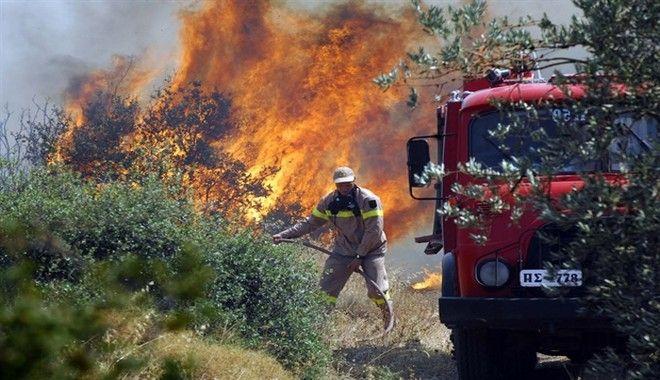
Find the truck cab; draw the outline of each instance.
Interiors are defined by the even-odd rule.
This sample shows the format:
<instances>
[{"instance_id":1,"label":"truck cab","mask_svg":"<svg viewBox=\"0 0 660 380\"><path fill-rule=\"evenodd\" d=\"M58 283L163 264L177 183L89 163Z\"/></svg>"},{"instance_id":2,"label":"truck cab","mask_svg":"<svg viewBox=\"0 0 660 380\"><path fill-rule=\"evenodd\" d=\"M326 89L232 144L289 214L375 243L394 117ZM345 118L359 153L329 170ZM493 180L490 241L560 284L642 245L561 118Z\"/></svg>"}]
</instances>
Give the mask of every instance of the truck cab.
<instances>
[{"instance_id":1,"label":"truck cab","mask_svg":"<svg viewBox=\"0 0 660 380\"><path fill-rule=\"evenodd\" d=\"M487 217L484 227L488 240L480 245L471 238L469 229L458 228L453 219L442 216L436 211L432 234L415 240L427 243L425 254L442 253L442 285L439 306L440 320L452 330L452 339L460 379L524 378L535 366L538 352L553 355L565 355L575 361L584 361L597 350L607 345L616 345L619 339L606 318L582 311L579 300L582 289L582 267L558 271L550 279L544 265L547 260L556 260L557 246L569 242L574 233L561 230L541 220L535 212L526 210L517 223L512 223L508 212L490 214L483 210ZM541 118L542 128L551 129L557 117L573 117L568 109L561 107L566 93L551 82L521 79L505 80L491 71L486 78L465 83L463 91L455 91L446 103L437 110L437 129L435 134L410 138L407 145L410 194L417 199L435 201L435 210L439 210L444 202L461 202L451 190L453 183L466 185L476 180L458 170L458 163L473 159L487 167L497 167L506 156L490 138L488 131L506 121L493 104L493 100L532 104L551 99L558 106L543 110L547 117ZM600 162L569 162L564 170L552 177L550 188L551 196L559 196L580 187L582 182L578 173L593 169L617 177L616 162L615 158L604 167ZM417 198L414 188L424 186L418 178L430 161L429 143L437 142L437 162L444 164L445 176L435 184L435 197ZM549 287L564 288L564 297L550 297L543 289ZM575 85L570 96L578 98L583 96L583 89ZM557 236L552 245L541 234ZM523 178L519 189L524 189L526 182ZM657 122L651 126L657 132Z\"/></svg>"}]
</instances>

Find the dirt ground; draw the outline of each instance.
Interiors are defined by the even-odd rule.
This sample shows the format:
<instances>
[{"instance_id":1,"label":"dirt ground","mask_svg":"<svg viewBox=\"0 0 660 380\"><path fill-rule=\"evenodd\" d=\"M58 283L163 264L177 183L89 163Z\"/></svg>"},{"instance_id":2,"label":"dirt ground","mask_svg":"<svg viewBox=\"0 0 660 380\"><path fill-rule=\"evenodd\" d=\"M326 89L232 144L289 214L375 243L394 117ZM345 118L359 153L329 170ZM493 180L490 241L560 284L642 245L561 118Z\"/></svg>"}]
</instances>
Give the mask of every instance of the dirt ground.
<instances>
[{"instance_id":1,"label":"dirt ground","mask_svg":"<svg viewBox=\"0 0 660 380\"><path fill-rule=\"evenodd\" d=\"M457 379L456 367L452 355L452 345L450 341L450 330L440 323L437 308L438 291L417 292L410 289L409 283L393 281L391 292L395 303L396 326L388 337L379 337L382 326L379 312L366 296L363 283L358 276L353 276L347 287L341 295L337 307L332 313L328 336L334 352L333 373L328 373L328 378L343 379ZM538 367L530 378L539 379L566 380L579 378L574 367L564 357L552 357L540 355Z\"/></svg>"}]
</instances>

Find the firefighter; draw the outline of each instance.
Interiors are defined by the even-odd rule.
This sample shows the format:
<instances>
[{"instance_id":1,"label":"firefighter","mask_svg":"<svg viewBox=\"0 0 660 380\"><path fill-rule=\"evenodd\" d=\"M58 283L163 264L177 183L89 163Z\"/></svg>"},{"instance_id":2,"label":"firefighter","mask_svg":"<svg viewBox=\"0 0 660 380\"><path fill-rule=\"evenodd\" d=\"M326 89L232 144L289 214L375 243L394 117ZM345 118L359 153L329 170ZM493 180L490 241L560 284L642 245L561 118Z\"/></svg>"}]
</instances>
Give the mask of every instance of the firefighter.
<instances>
[{"instance_id":1,"label":"firefighter","mask_svg":"<svg viewBox=\"0 0 660 380\"><path fill-rule=\"evenodd\" d=\"M386 324L388 317L388 305L391 301L388 292L389 286L384 261L384 257L387 251L387 242L384 230L383 210L381 200L372 192L355 184L355 175L350 167L338 167L332 174L336 189L322 198L307 219L286 230L272 236L273 242L277 244L284 239L296 238L309 233L330 222L336 231L333 252L328 258L325 263L320 285L330 302L335 303L339 294L354 271L361 267L367 276L371 278L386 295L384 300L370 283L366 281L368 297L381 309Z\"/></svg>"}]
</instances>

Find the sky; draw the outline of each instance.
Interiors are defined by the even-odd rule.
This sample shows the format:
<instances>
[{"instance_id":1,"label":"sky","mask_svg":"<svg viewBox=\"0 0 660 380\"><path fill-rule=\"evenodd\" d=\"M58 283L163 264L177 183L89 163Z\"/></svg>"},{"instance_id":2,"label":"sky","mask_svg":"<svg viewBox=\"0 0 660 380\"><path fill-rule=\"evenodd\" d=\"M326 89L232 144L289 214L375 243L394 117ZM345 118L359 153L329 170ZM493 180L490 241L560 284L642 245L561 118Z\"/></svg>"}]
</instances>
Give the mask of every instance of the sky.
<instances>
[{"instance_id":1,"label":"sky","mask_svg":"<svg viewBox=\"0 0 660 380\"><path fill-rule=\"evenodd\" d=\"M58 101L70 78L96 68L109 67L113 54L140 56L145 54L155 57L162 63L169 63L173 68L176 57L178 24L177 10L191 4L171 1L16 1L0 0L0 105L9 104L10 109L17 110L29 106L33 99L38 102L45 97Z\"/></svg>"}]
</instances>

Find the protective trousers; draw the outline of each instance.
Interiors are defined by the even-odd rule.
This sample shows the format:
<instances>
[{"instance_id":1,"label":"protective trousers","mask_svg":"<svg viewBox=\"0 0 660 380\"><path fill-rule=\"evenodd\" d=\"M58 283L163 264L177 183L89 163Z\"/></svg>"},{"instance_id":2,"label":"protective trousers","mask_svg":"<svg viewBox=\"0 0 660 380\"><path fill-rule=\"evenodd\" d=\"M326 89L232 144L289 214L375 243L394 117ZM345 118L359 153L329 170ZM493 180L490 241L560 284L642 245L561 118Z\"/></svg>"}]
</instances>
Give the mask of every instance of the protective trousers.
<instances>
[{"instance_id":1,"label":"protective trousers","mask_svg":"<svg viewBox=\"0 0 660 380\"><path fill-rule=\"evenodd\" d=\"M321 289L327 294L329 301L336 302L338 296L344 287L352 273L347 267L351 262L355 258L338 254L334 254L329 256L325 263L323 273L320 282ZM367 289L367 294L370 299L379 306L383 305L390 300L388 292L389 285L384 263L385 259L383 254L377 255L371 254L362 259L362 268L366 275L374 281L386 295L386 299L383 299L371 283L365 280Z\"/></svg>"}]
</instances>

